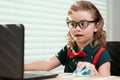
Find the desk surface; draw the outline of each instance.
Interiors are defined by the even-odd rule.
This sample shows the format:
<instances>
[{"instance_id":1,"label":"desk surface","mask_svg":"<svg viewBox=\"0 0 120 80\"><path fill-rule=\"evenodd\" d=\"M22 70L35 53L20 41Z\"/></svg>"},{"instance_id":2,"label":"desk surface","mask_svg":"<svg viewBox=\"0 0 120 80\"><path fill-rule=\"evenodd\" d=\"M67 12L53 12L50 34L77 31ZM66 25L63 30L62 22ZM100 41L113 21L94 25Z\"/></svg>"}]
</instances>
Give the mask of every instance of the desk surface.
<instances>
[{"instance_id":1,"label":"desk surface","mask_svg":"<svg viewBox=\"0 0 120 80\"><path fill-rule=\"evenodd\" d=\"M120 76L115 76L103 77L99 76L85 77L79 76L75 76L71 73L60 73L57 77L53 78L45 79L42 80L120 80Z\"/></svg>"}]
</instances>

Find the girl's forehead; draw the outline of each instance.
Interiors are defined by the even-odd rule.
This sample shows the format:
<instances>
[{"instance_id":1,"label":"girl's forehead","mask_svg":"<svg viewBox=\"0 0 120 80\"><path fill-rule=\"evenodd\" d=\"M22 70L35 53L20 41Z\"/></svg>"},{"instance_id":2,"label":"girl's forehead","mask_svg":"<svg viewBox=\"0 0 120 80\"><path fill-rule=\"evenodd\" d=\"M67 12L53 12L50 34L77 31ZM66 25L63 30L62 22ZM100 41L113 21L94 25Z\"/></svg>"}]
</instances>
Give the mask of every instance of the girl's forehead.
<instances>
[{"instance_id":1,"label":"girl's forehead","mask_svg":"<svg viewBox=\"0 0 120 80\"><path fill-rule=\"evenodd\" d=\"M68 20L78 21L85 20L93 20L92 15L90 12L86 11L78 11L76 12L75 12L71 14L68 15Z\"/></svg>"}]
</instances>

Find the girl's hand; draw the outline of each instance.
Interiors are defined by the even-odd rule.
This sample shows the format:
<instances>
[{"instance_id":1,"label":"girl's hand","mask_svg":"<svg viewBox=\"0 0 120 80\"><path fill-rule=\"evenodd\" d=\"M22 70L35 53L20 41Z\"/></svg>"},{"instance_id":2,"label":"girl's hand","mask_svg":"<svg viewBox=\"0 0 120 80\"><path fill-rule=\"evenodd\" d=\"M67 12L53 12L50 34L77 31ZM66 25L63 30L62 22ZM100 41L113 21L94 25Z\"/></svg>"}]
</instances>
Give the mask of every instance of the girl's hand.
<instances>
[{"instance_id":1,"label":"girl's hand","mask_svg":"<svg viewBox=\"0 0 120 80\"><path fill-rule=\"evenodd\" d=\"M90 68L91 72L90 75L92 76L93 75L97 75L98 73L94 65L88 62L78 62L77 66L77 70L81 71L85 66L85 71L87 72Z\"/></svg>"}]
</instances>

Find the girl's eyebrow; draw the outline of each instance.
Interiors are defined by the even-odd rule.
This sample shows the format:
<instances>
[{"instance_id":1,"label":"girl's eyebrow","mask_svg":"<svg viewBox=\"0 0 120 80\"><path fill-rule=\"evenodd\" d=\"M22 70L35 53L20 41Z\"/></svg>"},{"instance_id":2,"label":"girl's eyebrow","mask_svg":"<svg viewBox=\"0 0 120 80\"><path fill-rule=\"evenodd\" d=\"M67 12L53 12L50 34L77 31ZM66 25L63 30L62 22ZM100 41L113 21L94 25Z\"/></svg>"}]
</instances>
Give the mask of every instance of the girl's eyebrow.
<instances>
[{"instance_id":1,"label":"girl's eyebrow","mask_svg":"<svg viewBox=\"0 0 120 80\"><path fill-rule=\"evenodd\" d=\"M73 20L67 20L67 22L72 22ZM74 22L75 22L76 21L74 21Z\"/></svg>"},{"instance_id":2,"label":"girl's eyebrow","mask_svg":"<svg viewBox=\"0 0 120 80\"><path fill-rule=\"evenodd\" d=\"M84 19L76 22L85 21L95 21L93 19L87 20L88 19ZM71 20L66 20L66 22L75 22L77 21Z\"/></svg>"}]
</instances>

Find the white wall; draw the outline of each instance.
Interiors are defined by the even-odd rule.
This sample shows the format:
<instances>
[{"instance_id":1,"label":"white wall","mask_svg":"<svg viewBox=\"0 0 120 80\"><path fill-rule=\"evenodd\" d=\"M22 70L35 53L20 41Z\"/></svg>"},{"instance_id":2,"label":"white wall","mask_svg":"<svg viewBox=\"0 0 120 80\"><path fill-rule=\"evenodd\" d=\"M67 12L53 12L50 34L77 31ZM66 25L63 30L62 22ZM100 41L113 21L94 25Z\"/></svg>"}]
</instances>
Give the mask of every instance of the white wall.
<instances>
[{"instance_id":1,"label":"white wall","mask_svg":"<svg viewBox=\"0 0 120 80\"><path fill-rule=\"evenodd\" d=\"M111 20L110 19L111 25L111 31L112 35L111 36L111 40L116 41L120 41L120 0L111 0L111 4L110 2L111 7L110 8L111 12L111 16L110 18Z\"/></svg>"}]
</instances>

